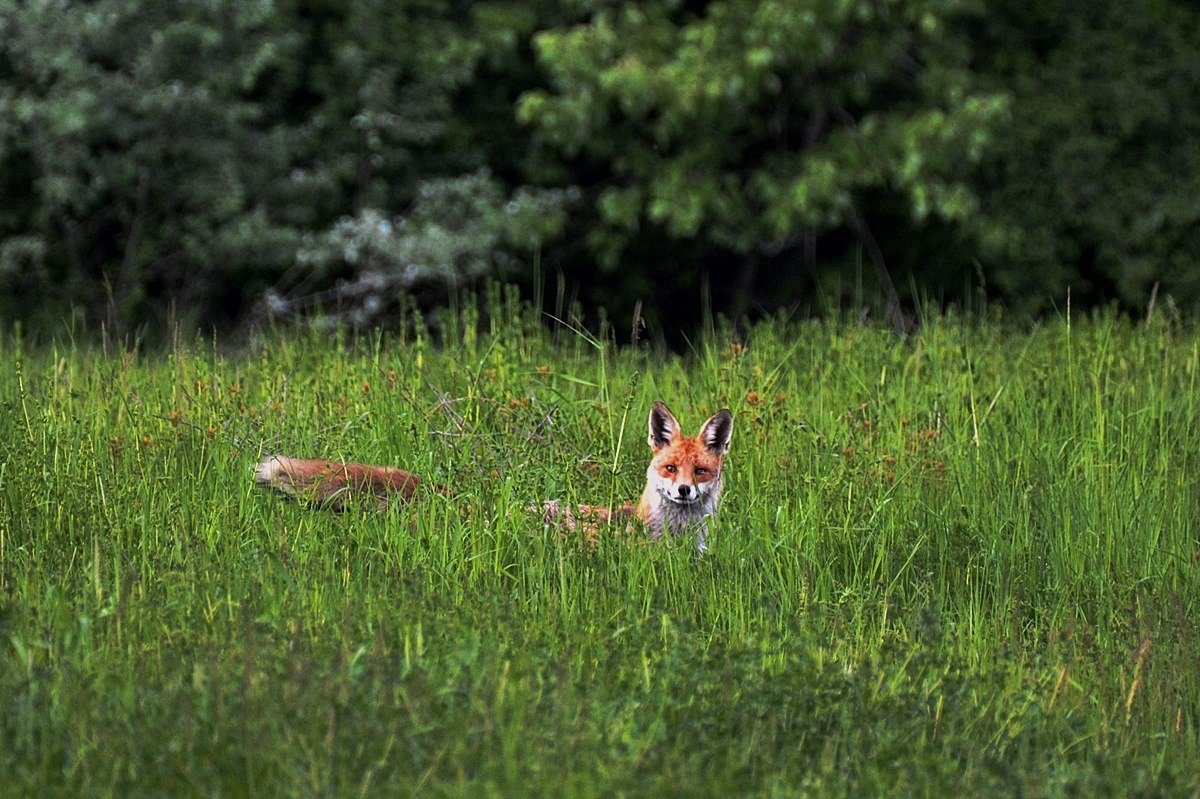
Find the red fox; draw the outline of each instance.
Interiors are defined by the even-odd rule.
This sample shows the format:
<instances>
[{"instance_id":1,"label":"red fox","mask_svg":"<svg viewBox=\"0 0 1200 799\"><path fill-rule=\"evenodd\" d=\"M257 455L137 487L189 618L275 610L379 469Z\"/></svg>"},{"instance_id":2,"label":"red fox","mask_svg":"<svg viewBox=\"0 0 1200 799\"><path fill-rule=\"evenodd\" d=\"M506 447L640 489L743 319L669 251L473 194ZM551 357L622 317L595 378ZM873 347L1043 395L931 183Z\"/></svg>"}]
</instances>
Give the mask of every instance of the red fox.
<instances>
[{"instance_id":1,"label":"red fox","mask_svg":"<svg viewBox=\"0 0 1200 799\"><path fill-rule=\"evenodd\" d=\"M733 421L730 411L723 408L707 420L695 437L685 437L676 418L663 402L655 402L650 412L648 442L654 454L647 470L647 483L638 505L626 504L611 510L606 506L582 505L574 508L564 507L556 500L546 500L539 507L547 523L557 523L570 530L582 528L593 544L601 525L611 521L637 519L646 525L652 539L660 539L665 531L674 536L694 535L699 552L706 551L707 519L716 512L722 490L722 465L730 445ZM267 456L258 465L255 477L259 485L272 488L298 500L343 510L349 500L357 496L372 497L383 508L392 500L410 501L424 482L416 475L397 468L345 463L336 461ZM448 489L437 487L436 492L449 493Z\"/></svg>"},{"instance_id":2,"label":"red fox","mask_svg":"<svg viewBox=\"0 0 1200 799\"><path fill-rule=\"evenodd\" d=\"M638 505L627 504L611 510L604 506L582 505L575 508L563 508L557 500L543 501L542 508L547 523L557 521L569 529L582 527L590 540L594 540L599 526L607 521L635 518L644 523L652 539L659 540L665 531L674 536L694 535L698 552L707 552L707 521L717 510L723 486L723 461L730 448L733 420L730 410L722 409L709 418L694 437L685 437L677 420L664 403L655 402L650 412L648 442L654 454L647 470L647 483Z\"/></svg>"}]
</instances>

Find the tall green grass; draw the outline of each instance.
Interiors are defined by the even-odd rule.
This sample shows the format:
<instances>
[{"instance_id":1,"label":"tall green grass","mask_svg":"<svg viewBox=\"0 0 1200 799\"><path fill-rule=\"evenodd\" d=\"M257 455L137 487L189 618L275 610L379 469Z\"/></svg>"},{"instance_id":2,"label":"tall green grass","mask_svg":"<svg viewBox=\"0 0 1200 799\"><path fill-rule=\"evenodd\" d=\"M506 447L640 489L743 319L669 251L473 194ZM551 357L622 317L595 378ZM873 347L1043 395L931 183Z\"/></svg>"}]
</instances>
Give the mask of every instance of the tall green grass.
<instances>
[{"instance_id":1,"label":"tall green grass","mask_svg":"<svg viewBox=\"0 0 1200 799\"><path fill-rule=\"evenodd\" d=\"M549 330L510 297L494 295L448 319L438 345L425 333L327 338L275 330L234 356L202 342L143 356L66 343L36 346L9 339L0 350L0 786L18 796L711 795L1197 795L1200 709L1199 346L1191 326L1163 319L1147 325L1104 314L1022 330L994 321L933 317L908 341L850 322L763 322L741 340L718 328L682 356L609 344L607 331ZM544 527L526 508L543 497L602 503L636 499L648 457L645 416L653 399L665 399L690 432L722 405L736 414L724 503L703 558L685 540L655 545L616 529L594 549ZM308 511L252 486L252 468L262 453L332 456L404 466L455 489L385 513Z\"/></svg>"}]
</instances>

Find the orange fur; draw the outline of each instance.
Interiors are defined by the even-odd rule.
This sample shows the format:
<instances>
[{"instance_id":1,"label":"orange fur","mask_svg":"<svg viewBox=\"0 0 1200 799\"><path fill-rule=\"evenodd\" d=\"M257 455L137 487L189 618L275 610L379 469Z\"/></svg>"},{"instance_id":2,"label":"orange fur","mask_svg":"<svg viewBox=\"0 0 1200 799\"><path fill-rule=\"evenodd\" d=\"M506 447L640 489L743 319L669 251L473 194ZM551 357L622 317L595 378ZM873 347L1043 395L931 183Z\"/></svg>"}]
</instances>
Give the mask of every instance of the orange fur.
<instances>
[{"instance_id":1,"label":"orange fur","mask_svg":"<svg viewBox=\"0 0 1200 799\"><path fill-rule=\"evenodd\" d=\"M357 498L372 497L384 508L392 498L406 502L412 499L422 481L418 476L397 468L345 463L321 459L300 459L271 455L261 461L256 472L256 482L260 485L273 488L295 499L340 510Z\"/></svg>"}]
</instances>

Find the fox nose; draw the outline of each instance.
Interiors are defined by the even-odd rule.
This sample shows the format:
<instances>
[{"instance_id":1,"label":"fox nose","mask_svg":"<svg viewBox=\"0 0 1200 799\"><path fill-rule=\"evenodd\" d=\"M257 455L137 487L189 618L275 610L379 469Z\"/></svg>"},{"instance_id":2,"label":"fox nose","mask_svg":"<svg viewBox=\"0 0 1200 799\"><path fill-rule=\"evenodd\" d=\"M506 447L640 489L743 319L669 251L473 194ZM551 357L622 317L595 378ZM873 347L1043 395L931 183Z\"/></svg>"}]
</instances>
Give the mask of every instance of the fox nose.
<instances>
[{"instance_id":1,"label":"fox nose","mask_svg":"<svg viewBox=\"0 0 1200 799\"><path fill-rule=\"evenodd\" d=\"M689 497L692 490L691 486L686 484L678 485L678 493L680 497L685 498Z\"/></svg>"}]
</instances>

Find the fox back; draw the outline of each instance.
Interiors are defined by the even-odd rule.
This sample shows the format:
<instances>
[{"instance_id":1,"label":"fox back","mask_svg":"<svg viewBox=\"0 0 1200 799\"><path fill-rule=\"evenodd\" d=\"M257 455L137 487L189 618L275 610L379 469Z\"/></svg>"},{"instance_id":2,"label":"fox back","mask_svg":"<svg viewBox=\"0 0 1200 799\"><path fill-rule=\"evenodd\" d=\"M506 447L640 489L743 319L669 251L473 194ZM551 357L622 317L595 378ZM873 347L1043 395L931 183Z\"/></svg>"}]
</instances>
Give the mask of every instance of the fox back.
<instances>
[{"instance_id":1,"label":"fox back","mask_svg":"<svg viewBox=\"0 0 1200 799\"><path fill-rule=\"evenodd\" d=\"M733 420L729 410L722 409L708 419L694 438L682 435L680 425L665 404L656 401L650 412L648 441L654 453L647 470L647 483L636 512L648 527L651 537L660 538L665 531L675 536L695 534L697 548L702 552L706 550L707 519L716 512L723 486L722 471L724 458L730 447Z\"/></svg>"}]
</instances>

